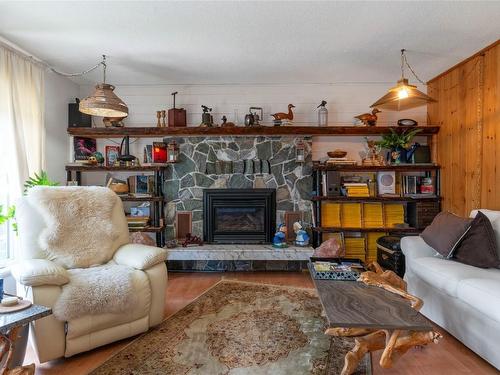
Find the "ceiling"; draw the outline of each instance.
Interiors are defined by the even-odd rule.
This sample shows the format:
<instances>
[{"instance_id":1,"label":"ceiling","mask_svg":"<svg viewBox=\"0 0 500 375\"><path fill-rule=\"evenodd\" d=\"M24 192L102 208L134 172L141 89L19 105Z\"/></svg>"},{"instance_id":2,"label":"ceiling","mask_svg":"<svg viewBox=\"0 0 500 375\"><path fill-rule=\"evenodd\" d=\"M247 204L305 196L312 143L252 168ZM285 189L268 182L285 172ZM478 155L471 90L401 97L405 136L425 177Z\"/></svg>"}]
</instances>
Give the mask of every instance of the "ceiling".
<instances>
[{"instance_id":1,"label":"ceiling","mask_svg":"<svg viewBox=\"0 0 500 375\"><path fill-rule=\"evenodd\" d=\"M68 72L82 71L98 62L102 54L109 55L108 81L117 84L164 84L285 83L382 82L392 82L399 78L399 49L407 48L409 61L424 81L429 79L494 41L500 37L500 2L239 2L126 2L82 1L48 2L0 1L0 35L58 69ZM79 83L100 81L100 74L94 71Z\"/></svg>"}]
</instances>

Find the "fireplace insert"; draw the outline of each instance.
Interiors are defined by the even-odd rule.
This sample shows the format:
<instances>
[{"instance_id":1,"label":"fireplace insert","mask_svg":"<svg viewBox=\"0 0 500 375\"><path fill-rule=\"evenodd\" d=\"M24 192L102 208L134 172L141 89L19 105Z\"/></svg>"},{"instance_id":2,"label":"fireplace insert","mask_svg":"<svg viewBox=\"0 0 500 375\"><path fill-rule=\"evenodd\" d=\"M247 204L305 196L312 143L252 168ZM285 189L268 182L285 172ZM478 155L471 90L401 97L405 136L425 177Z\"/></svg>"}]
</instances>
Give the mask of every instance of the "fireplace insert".
<instances>
[{"instance_id":1,"label":"fireplace insert","mask_svg":"<svg viewBox=\"0 0 500 375\"><path fill-rule=\"evenodd\" d=\"M205 189L204 194L204 241L211 243L271 243L276 226L276 193L274 189Z\"/></svg>"}]
</instances>

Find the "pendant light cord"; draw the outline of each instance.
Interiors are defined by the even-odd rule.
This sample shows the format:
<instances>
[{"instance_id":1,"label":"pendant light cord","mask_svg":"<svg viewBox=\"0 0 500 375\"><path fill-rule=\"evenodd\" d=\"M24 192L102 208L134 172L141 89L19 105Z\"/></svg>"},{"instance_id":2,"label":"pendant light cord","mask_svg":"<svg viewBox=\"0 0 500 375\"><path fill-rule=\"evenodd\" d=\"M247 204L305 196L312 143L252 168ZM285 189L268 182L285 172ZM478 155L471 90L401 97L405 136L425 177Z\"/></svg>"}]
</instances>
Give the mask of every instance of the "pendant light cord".
<instances>
[{"instance_id":1,"label":"pendant light cord","mask_svg":"<svg viewBox=\"0 0 500 375\"><path fill-rule=\"evenodd\" d=\"M402 79L404 79L404 69L406 65L418 82L419 81L422 85L426 85L426 83L420 79L411 66L408 62L407 60L406 51L405 49L401 49L401 69Z\"/></svg>"},{"instance_id":2,"label":"pendant light cord","mask_svg":"<svg viewBox=\"0 0 500 375\"><path fill-rule=\"evenodd\" d=\"M98 63L90 68L84 71L75 73L67 73L59 71L52 67L50 67L50 70L55 73L62 76L67 77L77 77L85 75L95 70L101 66L102 64L103 68L103 70L104 84L106 81L106 55L102 55L102 60Z\"/></svg>"}]
</instances>

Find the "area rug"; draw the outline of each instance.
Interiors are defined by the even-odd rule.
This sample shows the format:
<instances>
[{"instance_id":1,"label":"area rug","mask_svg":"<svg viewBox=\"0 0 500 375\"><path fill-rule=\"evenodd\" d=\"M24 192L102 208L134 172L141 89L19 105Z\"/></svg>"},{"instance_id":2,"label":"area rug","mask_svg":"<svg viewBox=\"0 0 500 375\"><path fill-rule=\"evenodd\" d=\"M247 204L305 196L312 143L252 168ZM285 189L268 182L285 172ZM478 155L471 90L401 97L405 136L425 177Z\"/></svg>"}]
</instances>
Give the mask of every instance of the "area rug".
<instances>
[{"instance_id":1,"label":"area rug","mask_svg":"<svg viewBox=\"0 0 500 375\"><path fill-rule=\"evenodd\" d=\"M314 290L232 281L221 281L193 302L147 333L138 338L109 360L93 371L92 375L122 375L127 374L150 375L283 375L288 374L335 375L340 374L347 351L354 346L351 338L331 338L324 335L325 321L321 314L322 308ZM370 359L367 355L356 371L356 375L370 374Z\"/></svg>"}]
</instances>

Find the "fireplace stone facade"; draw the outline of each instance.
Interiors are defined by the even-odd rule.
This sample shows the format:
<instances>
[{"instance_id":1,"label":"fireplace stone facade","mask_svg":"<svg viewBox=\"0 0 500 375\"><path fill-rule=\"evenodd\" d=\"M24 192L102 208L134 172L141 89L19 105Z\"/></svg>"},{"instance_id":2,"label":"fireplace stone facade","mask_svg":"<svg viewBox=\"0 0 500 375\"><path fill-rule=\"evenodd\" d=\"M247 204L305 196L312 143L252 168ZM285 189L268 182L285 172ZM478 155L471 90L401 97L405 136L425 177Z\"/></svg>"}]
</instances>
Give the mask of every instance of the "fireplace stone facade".
<instances>
[{"instance_id":1,"label":"fireplace stone facade","mask_svg":"<svg viewBox=\"0 0 500 375\"><path fill-rule=\"evenodd\" d=\"M163 188L167 202L166 217L166 239L175 239L175 217L177 211L193 211L193 235L203 236L203 189L240 189L263 188L276 189L276 223L283 223L285 211L302 211L306 222L311 222L312 166L311 137L266 137L259 136L255 137L198 137L175 139L180 146L180 162L167 166ZM296 163L296 143L303 141L305 148L305 163Z\"/></svg>"}]
</instances>

